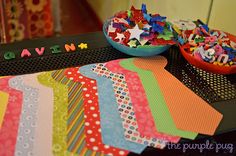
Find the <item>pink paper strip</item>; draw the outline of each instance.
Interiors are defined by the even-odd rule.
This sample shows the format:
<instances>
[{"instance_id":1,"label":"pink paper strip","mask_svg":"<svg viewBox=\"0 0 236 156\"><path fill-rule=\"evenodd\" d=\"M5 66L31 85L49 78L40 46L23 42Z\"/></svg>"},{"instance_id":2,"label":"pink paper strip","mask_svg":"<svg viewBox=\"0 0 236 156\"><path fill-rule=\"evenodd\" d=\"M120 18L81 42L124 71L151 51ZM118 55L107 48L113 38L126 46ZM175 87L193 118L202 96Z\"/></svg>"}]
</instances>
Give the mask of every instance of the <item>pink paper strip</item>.
<instances>
[{"instance_id":1,"label":"pink paper strip","mask_svg":"<svg viewBox=\"0 0 236 156\"><path fill-rule=\"evenodd\" d=\"M120 60L115 60L107 63L106 66L110 71L118 73L125 75L126 81L129 91L132 102L134 108L135 114L137 121L138 126L138 130L141 134L145 136L150 137L161 139L163 139L170 142L177 143L180 139L180 137L168 135L157 131L155 125L153 117L149 107L148 101L146 97L145 91L144 89L137 73L130 71L125 69L119 65Z\"/></svg>"},{"instance_id":2,"label":"pink paper strip","mask_svg":"<svg viewBox=\"0 0 236 156\"><path fill-rule=\"evenodd\" d=\"M15 147L17 138L19 123L21 112L22 107L22 103L23 93L14 89L10 88L8 84L9 79L13 78L11 77L0 78L0 90L5 92L9 94L9 99L7 109L4 118L3 122L2 127L0 130L0 156L13 156L15 151Z\"/></svg>"},{"instance_id":3,"label":"pink paper strip","mask_svg":"<svg viewBox=\"0 0 236 156\"><path fill-rule=\"evenodd\" d=\"M38 155L53 156L52 149L52 137L53 117L53 97L54 99L52 87L51 89L42 85L37 81L37 76L40 74L38 73L34 74L31 74L23 76L24 85L25 84L26 84L31 87L37 88L39 91L38 113L37 122L37 127L39 127L35 129L35 142L33 150L33 155L37 156Z\"/></svg>"}]
</instances>

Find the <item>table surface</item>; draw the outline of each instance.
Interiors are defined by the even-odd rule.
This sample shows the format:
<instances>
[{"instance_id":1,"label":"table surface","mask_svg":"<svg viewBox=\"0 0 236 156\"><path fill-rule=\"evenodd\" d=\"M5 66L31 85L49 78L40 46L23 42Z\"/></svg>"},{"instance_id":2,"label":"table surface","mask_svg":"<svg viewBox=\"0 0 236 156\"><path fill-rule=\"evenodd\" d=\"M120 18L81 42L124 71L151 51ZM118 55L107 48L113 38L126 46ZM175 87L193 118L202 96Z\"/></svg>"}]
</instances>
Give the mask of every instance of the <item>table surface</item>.
<instances>
[{"instance_id":1,"label":"table surface","mask_svg":"<svg viewBox=\"0 0 236 156\"><path fill-rule=\"evenodd\" d=\"M107 42L102 32L96 32L92 33L84 34L73 36L58 37L43 39L39 39L17 42L9 44L4 44L0 45L0 76L11 75L17 75L59 69L76 66L79 66L92 63L104 62L121 58L127 58L131 57L112 48ZM198 95L208 102L217 110L223 114L223 119L216 131L216 135L232 132L235 132L236 126L236 112L235 114L236 106L236 74L230 75L220 75L209 73L194 67L185 61L177 47L173 47L161 55L164 55L168 60L168 64L165 69L167 70ZM76 45L82 43L88 43L88 49L82 49L84 50L77 49L76 52L64 52L64 45L72 43ZM33 52L31 58L20 58L21 51L26 48ZM16 53L16 59L6 61L4 58L4 53L10 51ZM50 46L58 45L62 48L62 53L52 54L50 48ZM44 46L46 50L42 56L38 56L38 54L34 52L34 48L39 48ZM201 135L197 138L207 137Z\"/></svg>"}]
</instances>

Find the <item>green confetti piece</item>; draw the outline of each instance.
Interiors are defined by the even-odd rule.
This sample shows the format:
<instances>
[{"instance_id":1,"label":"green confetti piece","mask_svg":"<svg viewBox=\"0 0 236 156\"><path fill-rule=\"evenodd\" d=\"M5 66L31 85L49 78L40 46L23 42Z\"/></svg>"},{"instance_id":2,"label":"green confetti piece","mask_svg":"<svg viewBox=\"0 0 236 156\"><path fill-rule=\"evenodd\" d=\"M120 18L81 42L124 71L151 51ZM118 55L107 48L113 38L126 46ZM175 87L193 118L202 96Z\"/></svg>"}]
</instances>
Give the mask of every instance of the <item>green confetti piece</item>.
<instances>
[{"instance_id":1,"label":"green confetti piece","mask_svg":"<svg viewBox=\"0 0 236 156\"><path fill-rule=\"evenodd\" d=\"M171 40L172 38L173 37L174 37L173 33L169 30L166 28L165 28L162 34L159 34L157 38L163 38L165 40Z\"/></svg>"},{"instance_id":2,"label":"green confetti piece","mask_svg":"<svg viewBox=\"0 0 236 156\"><path fill-rule=\"evenodd\" d=\"M127 10L128 17L130 18L132 15L130 10Z\"/></svg>"},{"instance_id":3,"label":"green confetti piece","mask_svg":"<svg viewBox=\"0 0 236 156\"><path fill-rule=\"evenodd\" d=\"M194 39L195 43L205 42L204 41L206 40L202 37L198 37L200 38L196 38Z\"/></svg>"}]
</instances>

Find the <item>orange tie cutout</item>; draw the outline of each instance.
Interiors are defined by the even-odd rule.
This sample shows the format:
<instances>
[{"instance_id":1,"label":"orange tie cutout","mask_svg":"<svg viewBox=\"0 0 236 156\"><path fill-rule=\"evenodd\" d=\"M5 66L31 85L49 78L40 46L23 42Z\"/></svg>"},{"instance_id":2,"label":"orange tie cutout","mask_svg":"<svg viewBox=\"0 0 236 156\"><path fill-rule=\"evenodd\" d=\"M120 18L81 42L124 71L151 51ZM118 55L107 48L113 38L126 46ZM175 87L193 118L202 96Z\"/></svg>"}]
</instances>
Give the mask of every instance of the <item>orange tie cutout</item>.
<instances>
[{"instance_id":1,"label":"orange tie cutout","mask_svg":"<svg viewBox=\"0 0 236 156\"><path fill-rule=\"evenodd\" d=\"M204 134L213 135L221 120L223 116L202 99L180 82L180 81L167 71L163 68L168 64L166 58L162 56L156 56L158 57L136 58L134 60L134 64L139 68L151 71L153 72L162 92L167 105L177 128L188 131L192 131L198 133Z\"/></svg>"}]
</instances>

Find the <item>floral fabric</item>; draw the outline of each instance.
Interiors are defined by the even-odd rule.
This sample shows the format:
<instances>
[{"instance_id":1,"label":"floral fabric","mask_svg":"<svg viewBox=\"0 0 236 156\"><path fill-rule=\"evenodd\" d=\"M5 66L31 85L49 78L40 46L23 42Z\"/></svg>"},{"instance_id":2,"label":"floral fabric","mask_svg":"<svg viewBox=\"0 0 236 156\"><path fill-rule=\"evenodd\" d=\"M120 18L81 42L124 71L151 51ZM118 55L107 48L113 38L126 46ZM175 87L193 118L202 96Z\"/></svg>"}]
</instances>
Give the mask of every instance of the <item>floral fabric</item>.
<instances>
[{"instance_id":1,"label":"floral fabric","mask_svg":"<svg viewBox=\"0 0 236 156\"><path fill-rule=\"evenodd\" d=\"M51 0L6 0L4 12L5 17L6 37L7 42L11 42L18 41L25 39L35 38L40 37L51 36L53 32L53 26L51 10Z\"/></svg>"}]
</instances>

